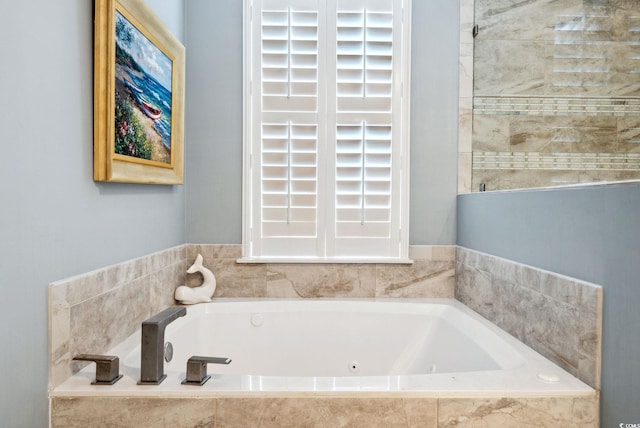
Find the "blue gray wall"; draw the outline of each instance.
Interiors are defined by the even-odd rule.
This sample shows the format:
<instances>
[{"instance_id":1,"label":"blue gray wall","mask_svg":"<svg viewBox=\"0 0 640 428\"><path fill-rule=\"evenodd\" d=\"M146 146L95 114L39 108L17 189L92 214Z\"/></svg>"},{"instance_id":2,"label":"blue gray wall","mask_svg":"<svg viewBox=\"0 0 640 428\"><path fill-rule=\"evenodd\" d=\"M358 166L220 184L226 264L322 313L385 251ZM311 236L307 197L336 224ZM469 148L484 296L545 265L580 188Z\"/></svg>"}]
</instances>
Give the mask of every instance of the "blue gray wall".
<instances>
[{"instance_id":1,"label":"blue gray wall","mask_svg":"<svg viewBox=\"0 0 640 428\"><path fill-rule=\"evenodd\" d=\"M596 283L604 286L601 416L601 426L616 427L623 423L638 423L640 419L640 337L638 331L640 321L640 183L606 186L524 191L476 193L458 196L457 244L462 246Z\"/></svg>"},{"instance_id":2,"label":"blue gray wall","mask_svg":"<svg viewBox=\"0 0 640 428\"><path fill-rule=\"evenodd\" d=\"M184 189L180 186L154 186L94 183L92 178L93 152L93 0L35 0L26 2L3 2L0 18L0 95L0 140L2 148L0 175L0 286L3 302L0 317L0 425L4 427L46 427L48 418L47 405L47 285L53 281L184 243ZM178 38L183 38L183 0L147 0Z\"/></svg>"},{"instance_id":3,"label":"blue gray wall","mask_svg":"<svg viewBox=\"0 0 640 428\"><path fill-rule=\"evenodd\" d=\"M241 243L242 195L242 0L190 0L186 3L187 87L186 110L188 119L186 163L187 243ZM410 240L412 244L452 245L455 241L455 198L457 190L458 68L459 48L459 2L447 0L413 1L411 121L411 151Z\"/></svg>"}]
</instances>

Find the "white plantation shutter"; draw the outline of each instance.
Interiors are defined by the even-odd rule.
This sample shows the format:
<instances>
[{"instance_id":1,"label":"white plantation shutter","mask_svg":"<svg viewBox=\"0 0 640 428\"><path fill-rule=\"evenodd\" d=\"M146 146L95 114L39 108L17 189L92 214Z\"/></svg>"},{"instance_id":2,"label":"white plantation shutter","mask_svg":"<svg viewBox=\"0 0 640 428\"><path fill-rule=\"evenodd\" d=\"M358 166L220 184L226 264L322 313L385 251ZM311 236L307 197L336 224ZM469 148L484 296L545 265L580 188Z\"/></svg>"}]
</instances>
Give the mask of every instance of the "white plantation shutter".
<instances>
[{"instance_id":1,"label":"white plantation shutter","mask_svg":"<svg viewBox=\"0 0 640 428\"><path fill-rule=\"evenodd\" d=\"M328 244L336 256L347 256L357 252L360 256L379 257L398 257L400 209L394 198L400 198L399 187L394 188L394 184L400 181L398 173L394 176L394 166L399 165L402 146L400 130L402 122L394 120L394 114L400 111L401 80L394 81L394 71L401 68L399 51L394 56L394 46L400 47L401 13L394 13L394 7L400 3L391 1L363 1L343 0L338 2L336 13L336 72L335 179L335 207L334 214L335 232Z\"/></svg>"},{"instance_id":2,"label":"white plantation shutter","mask_svg":"<svg viewBox=\"0 0 640 428\"><path fill-rule=\"evenodd\" d=\"M317 253L318 220L318 143L320 134L319 111L319 36L318 9L315 1L303 1L296 4L286 1L263 0L254 4L252 26L254 33L252 80L253 99L252 112L252 201L252 253L257 256L284 257L294 254L305 257L314 257Z\"/></svg>"},{"instance_id":3,"label":"white plantation shutter","mask_svg":"<svg viewBox=\"0 0 640 428\"><path fill-rule=\"evenodd\" d=\"M246 32L245 87L248 94L245 138L248 184L245 188L245 257L249 259L399 259L407 257L407 214L408 169L404 164L408 145L408 100L403 97L403 85L408 85L408 30L402 23L408 21L402 0L247 0Z\"/></svg>"}]
</instances>

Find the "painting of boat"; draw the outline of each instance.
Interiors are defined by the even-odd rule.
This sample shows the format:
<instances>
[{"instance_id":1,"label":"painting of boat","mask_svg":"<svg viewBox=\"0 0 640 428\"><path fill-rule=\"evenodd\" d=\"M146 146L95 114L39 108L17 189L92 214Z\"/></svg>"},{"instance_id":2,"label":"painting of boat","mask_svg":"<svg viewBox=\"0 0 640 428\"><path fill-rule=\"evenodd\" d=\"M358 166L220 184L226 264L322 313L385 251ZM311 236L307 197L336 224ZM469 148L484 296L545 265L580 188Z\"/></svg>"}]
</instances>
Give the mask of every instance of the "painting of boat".
<instances>
[{"instance_id":1,"label":"painting of boat","mask_svg":"<svg viewBox=\"0 0 640 428\"><path fill-rule=\"evenodd\" d=\"M162 110L156 107L142 94L143 90L136 91L137 87L128 84L127 86L132 89L131 94L142 111L146 116L155 121L159 119L162 115Z\"/></svg>"},{"instance_id":2,"label":"painting of boat","mask_svg":"<svg viewBox=\"0 0 640 428\"><path fill-rule=\"evenodd\" d=\"M154 107L150 104L148 102L142 101L141 100L140 104L143 111L147 116L153 120L158 120L161 116L162 112L161 110Z\"/></svg>"},{"instance_id":3,"label":"painting of boat","mask_svg":"<svg viewBox=\"0 0 640 428\"><path fill-rule=\"evenodd\" d=\"M142 0L92 0L94 12L93 90L93 179L97 182L135 183L176 185L183 184L184 172L184 103L185 81L185 48L164 23Z\"/></svg>"}]
</instances>

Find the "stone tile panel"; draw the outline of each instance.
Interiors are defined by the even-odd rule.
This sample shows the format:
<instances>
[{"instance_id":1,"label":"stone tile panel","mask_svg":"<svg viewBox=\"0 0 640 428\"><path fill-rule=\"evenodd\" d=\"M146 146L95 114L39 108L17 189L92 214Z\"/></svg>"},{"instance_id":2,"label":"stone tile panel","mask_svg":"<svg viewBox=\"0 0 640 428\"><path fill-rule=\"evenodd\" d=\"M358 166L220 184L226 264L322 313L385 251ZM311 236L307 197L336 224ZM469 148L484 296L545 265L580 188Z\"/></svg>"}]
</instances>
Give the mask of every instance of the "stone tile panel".
<instances>
[{"instance_id":1,"label":"stone tile panel","mask_svg":"<svg viewBox=\"0 0 640 428\"><path fill-rule=\"evenodd\" d=\"M437 297L452 298L454 294L455 282L455 270L453 261L441 261L415 260L412 265L380 265L376 267L376 297L389 297L418 298L425 297L432 298Z\"/></svg>"},{"instance_id":2,"label":"stone tile panel","mask_svg":"<svg viewBox=\"0 0 640 428\"><path fill-rule=\"evenodd\" d=\"M218 405L216 427L258 427L262 428L291 426L312 427L372 427L376 426L393 427L437 427L437 399L385 398L354 398L345 397L335 398L311 398L218 398Z\"/></svg>"},{"instance_id":3,"label":"stone tile panel","mask_svg":"<svg viewBox=\"0 0 640 428\"><path fill-rule=\"evenodd\" d=\"M456 298L558 365L596 389L600 387L600 368L602 305L602 288L596 285L468 249L459 247L457 253L456 271L457 279L455 294Z\"/></svg>"},{"instance_id":4,"label":"stone tile panel","mask_svg":"<svg viewBox=\"0 0 640 428\"><path fill-rule=\"evenodd\" d=\"M558 427L567 427L582 428L599 426L598 405L598 400L595 395L587 397L514 398L480 399L440 399L438 409L438 427L443 428L489 427L516 428L533 426L553 428Z\"/></svg>"},{"instance_id":5,"label":"stone tile panel","mask_svg":"<svg viewBox=\"0 0 640 428\"><path fill-rule=\"evenodd\" d=\"M190 427L194 428L215 427L215 418L216 404L214 398L149 398L127 397L93 397L55 398L51 402L51 428L118 427L154 428L161 427Z\"/></svg>"},{"instance_id":6,"label":"stone tile panel","mask_svg":"<svg viewBox=\"0 0 640 428\"><path fill-rule=\"evenodd\" d=\"M308 298L337 297L344 297L373 298L375 294L375 265L369 264L270 264L267 269L267 286L270 291L279 295L285 291L286 295Z\"/></svg>"},{"instance_id":7,"label":"stone tile panel","mask_svg":"<svg viewBox=\"0 0 640 428\"><path fill-rule=\"evenodd\" d=\"M50 365L49 374L50 389L59 384L72 374L88 364L84 362L72 362L73 356L82 353L100 354L105 352L135 331L142 321L156 312L174 304L173 291L176 287L184 282L184 268L185 246L178 246L143 257L127 261L53 283L49 287L49 333L50 337L49 356Z\"/></svg>"}]
</instances>

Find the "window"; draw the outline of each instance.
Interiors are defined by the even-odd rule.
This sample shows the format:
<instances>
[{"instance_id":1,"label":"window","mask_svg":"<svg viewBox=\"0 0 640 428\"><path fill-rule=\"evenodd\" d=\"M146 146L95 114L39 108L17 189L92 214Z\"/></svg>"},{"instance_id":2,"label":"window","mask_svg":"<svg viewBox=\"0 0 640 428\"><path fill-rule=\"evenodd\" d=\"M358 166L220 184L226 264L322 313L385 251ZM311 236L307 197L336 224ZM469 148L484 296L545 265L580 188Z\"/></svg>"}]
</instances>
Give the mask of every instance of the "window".
<instances>
[{"instance_id":1,"label":"window","mask_svg":"<svg viewBox=\"0 0 640 428\"><path fill-rule=\"evenodd\" d=\"M402 260L408 257L408 213L409 5L406 0L245 0L245 123L244 258L252 260L330 260Z\"/></svg>"}]
</instances>

